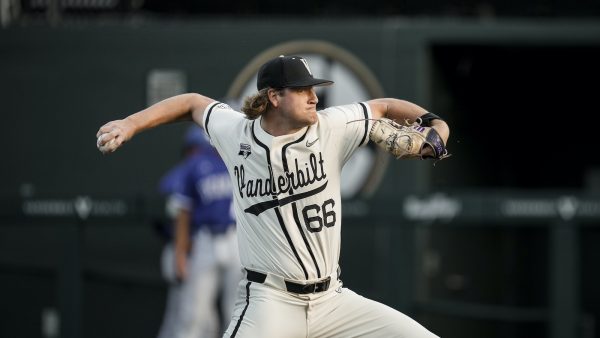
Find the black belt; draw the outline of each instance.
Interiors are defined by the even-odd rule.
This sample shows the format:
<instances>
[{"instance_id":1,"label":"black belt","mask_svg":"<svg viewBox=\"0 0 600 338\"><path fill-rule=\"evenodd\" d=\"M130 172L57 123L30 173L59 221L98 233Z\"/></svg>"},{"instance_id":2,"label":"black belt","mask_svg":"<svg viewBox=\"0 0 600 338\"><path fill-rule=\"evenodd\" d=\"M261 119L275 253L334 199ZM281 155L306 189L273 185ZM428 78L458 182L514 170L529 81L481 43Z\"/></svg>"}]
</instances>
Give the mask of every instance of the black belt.
<instances>
[{"instance_id":1,"label":"black belt","mask_svg":"<svg viewBox=\"0 0 600 338\"><path fill-rule=\"evenodd\" d=\"M321 281L315 283L309 284L301 284L288 281L285 281L287 291L298 294L305 294L316 293L320 292L327 291L330 285L331 278L327 276L327 278ZM262 273L250 270L246 270L247 272L247 280L258 283L264 283L266 279L267 275Z\"/></svg>"}]
</instances>

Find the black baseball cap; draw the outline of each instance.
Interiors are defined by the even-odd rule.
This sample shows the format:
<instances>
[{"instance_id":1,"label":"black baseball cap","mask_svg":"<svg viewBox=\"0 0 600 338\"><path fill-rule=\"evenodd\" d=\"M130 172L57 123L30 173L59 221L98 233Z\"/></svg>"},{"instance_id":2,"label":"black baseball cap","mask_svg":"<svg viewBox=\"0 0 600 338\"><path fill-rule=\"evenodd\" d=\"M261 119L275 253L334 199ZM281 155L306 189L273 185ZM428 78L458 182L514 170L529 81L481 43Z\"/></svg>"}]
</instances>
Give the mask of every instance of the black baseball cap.
<instances>
[{"instance_id":1,"label":"black baseball cap","mask_svg":"<svg viewBox=\"0 0 600 338\"><path fill-rule=\"evenodd\" d=\"M258 90L270 87L273 88L287 88L316 86L333 84L333 81L322 79L314 78L310 70L307 62L303 57L297 56L287 56L281 55L278 57L274 58L263 64L259 70L257 80L257 86Z\"/></svg>"}]
</instances>

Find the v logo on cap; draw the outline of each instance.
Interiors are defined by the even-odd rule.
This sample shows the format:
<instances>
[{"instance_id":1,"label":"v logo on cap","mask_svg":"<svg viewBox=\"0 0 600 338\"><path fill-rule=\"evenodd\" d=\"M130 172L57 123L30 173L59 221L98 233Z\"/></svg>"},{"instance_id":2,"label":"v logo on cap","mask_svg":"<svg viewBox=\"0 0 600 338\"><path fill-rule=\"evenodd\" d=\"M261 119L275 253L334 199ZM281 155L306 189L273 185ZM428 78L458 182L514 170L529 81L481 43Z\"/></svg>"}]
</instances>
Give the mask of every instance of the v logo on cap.
<instances>
[{"instance_id":1,"label":"v logo on cap","mask_svg":"<svg viewBox=\"0 0 600 338\"><path fill-rule=\"evenodd\" d=\"M299 59L301 60L306 68L306 69L311 76L313 76L313 75L306 60L303 58Z\"/></svg>"}]
</instances>

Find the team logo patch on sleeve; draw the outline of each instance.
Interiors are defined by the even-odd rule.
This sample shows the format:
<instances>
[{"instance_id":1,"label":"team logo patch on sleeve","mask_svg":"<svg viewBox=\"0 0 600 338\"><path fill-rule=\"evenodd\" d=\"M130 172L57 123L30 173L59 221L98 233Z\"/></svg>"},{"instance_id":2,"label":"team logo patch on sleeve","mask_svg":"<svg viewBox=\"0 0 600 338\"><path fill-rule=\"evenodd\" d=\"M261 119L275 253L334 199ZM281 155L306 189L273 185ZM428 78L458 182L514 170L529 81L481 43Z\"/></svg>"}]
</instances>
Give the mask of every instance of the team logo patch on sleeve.
<instances>
[{"instance_id":1,"label":"team logo patch on sleeve","mask_svg":"<svg viewBox=\"0 0 600 338\"><path fill-rule=\"evenodd\" d=\"M244 157L245 160L251 153L251 148L249 144L241 143L240 144L240 150L238 154L239 155Z\"/></svg>"},{"instance_id":2,"label":"team logo patch on sleeve","mask_svg":"<svg viewBox=\"0 0 600 338\"><path fill-rule=\"evenodd\" d=\"M215 106L219 109L226 109L233 110L228 104L222 103L220 103Z\"/></svg>"}]
</instances>

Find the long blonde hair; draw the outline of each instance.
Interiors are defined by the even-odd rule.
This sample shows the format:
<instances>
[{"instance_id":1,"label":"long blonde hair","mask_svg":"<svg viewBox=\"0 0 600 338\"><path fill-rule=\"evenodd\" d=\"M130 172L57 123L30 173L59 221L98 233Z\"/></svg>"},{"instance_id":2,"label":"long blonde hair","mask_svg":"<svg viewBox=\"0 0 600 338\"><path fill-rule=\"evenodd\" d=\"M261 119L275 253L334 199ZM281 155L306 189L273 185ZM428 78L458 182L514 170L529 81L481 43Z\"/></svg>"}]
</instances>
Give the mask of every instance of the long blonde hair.
<instances>
[{"instance_id":1,"label":"long blonde hair","mask_svg":"<svg viewBox=\"0 0 600 338\"><path fill-rule=\"evenodd\" d=\"M241 109L248 119L254 120L264 114L271 105L268 95L269 88L263 88L255 94L245 98L243 105Z\"/></svg>"}]
</instances>

